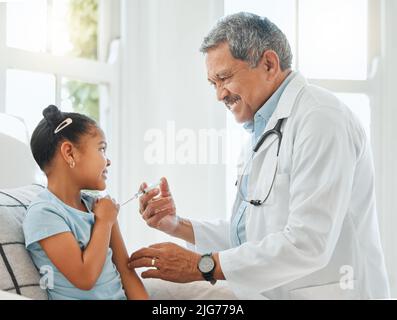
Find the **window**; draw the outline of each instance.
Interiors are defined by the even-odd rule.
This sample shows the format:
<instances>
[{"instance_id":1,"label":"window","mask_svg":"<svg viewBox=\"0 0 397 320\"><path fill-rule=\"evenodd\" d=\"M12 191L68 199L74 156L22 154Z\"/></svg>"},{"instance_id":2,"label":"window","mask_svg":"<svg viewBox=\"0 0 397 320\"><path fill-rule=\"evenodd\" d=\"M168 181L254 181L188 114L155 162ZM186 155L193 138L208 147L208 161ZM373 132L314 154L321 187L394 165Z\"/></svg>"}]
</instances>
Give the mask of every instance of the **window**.
<instances>
[{"instance_id":1,"label":"window","mask_svg":"<svg viewBox=\"0 0 397 320\"><path fill-rule=\"evenodd\" d=\"M32 133L34 129L42 117L41 111L46 106L50 104L55 104L56 81L55 76L51 74L34 72L14 69L8 69L6 79L6 113L18 116L24 120L29 132Z\"/></svg>"},{"instance_id":2,"label":"window","mask_svg":"<svg viewBox=\"0 0 397 320\"><path fill-rule=\"evenodd\" d=\"M41 0L39 1L10 2L2 6L6 6L6 45L10 47L18 48L36 52L45 52L47 44L47 0ZM24 20L24 24L20 22Z\"/></svg>"},{"instance_id":3,"label":"window","mask_svg":"<svg viewBox=\"0 0 397 320\"><path fill-rule=\"evenodd\" d=\"M348 0L281 0L276 3L271 0L250 0L246 1L230 0L225 0L225 14L246 11L267 17L276 24L286 34L294 54L293 69L299 70L312 83L327 88L335 93L342 101L346 103L362 122L369 137L371 125L371 110L373 106L371 83L375 68L369 70L368 66L375 66L376 58L379 53L379 42L370 36L373 22L377 20L378 10L370 10L369 6L376 6L376 1ZM227 177L235 177L235 160L242 145L234 142L227 145L227 149L230 156L227 168ZM242 131L239 125L235 124L233 117L228 116L227 121L228 132ZM228 212L231 213L231 207L235 194L235 189L228 187L227 198ZM225 181L229 187L232 181Z\"/></svg>"},{"instance_id":4,"label":"window","mask_svg":"<svg viewBox=\"0 0 397 320\"><path fill-rule=\"evenodd\" d=\"M0 111L23 119L30 135L42 117L42 110L50 104L55 104L64 111L73 111L83 113L97 120L107 135L107 139L111 140L112 133L111 129L117 127L109 122L118 120L110 116L110 106L118 106L119 68L117 46L118 35L120 31L117 23L119 19L119 0L19 0L15 1L0 2ZM113 145L109 152L116 150L117 146ZM118 161L113 157L113 162Z\"/></svg>"},{"instance_id":5,"label":"window","mask_svg":"<svg viewBox=\"0 0 397 320\"><path fill-rule=\"evenodd\" d=\"M71 56L92 59L97 59L98 25L98 0L36 0L34 1L20 1L7 3L6 17L7 19L7 46L26 50L34 52L45 52L61 56Z\"/></svg>"},{"instance_id":6,"label":"window","mask_svg":"<svg viewBox=\"0 0 397 320\"><path fill-rule=\"evenodd\" d=\"M300 70L306 77L314 79L332 79L365 80L367 76L367 1L357 0L338 0L330 1L300 0L298 3L299 9L298 16L299 66Z\"/></svg>"},{"instance_id":7,"label":"window","mask_svg":"<svg viewBox=\"0 0 397 320\"><path fill-rule=\"evenodd\" d=\"M100 120L99 109L99 102L100 96L99 89L99 85L95 84L87 83L76 80L65 78L63 77L61 87L61 106L62 110L83 113L87 114L98 122Z\"/></svg>"},{"instance_id":8,"label":"window","mask_svg":"<svg viewBox=\"0 0 397 320\"><path fill-rule=\"evenodd\" d=\"M29 58L29 52L48 54L61 57L74 57L97 60L98 54L98 0L41 0L37 1L23 1L6 3L6 47L12 49L21 49ZM70 70L75 76L73 80L66 77L61 72L57 74L49 73L33 73L29 71L17 70L7 67L6 90L6 97L5 112L25 117L30 133L41 118L41 110L49 104L57 104L62 110L80 112L88 115L100 122L100 97L97 82L93 73L93 83L79 81L78 71ZM59 59L60 63L66 63L67 59ZM51 85L47 82L52 79ZM37 95L38 91L44 94ZM22 96L20 92L26 93ZM23 25L19 21L24 21Z\"/></svg>"}]
</instances>

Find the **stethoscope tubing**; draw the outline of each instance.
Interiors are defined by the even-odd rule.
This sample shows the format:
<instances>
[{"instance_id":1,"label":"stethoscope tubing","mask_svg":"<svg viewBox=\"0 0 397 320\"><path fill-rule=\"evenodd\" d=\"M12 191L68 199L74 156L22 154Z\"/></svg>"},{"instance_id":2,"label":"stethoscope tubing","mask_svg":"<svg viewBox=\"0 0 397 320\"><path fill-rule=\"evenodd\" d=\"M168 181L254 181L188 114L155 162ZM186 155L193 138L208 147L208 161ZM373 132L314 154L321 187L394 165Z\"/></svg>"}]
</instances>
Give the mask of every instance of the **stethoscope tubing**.
<instances>
[{"instance_id":1,"label":"stethoscope tubing","mask_svg":"<svg viewBox=\"0 0 397 320\"><path fill-rule=\"evenodd\" d=\"M237 182L238 193L243 202L247 202L255 206L260 206L265 203L269 196L271 192L275 181L276 175L278 168L278 159L282 138L281 126L285 118L280 118L277 122L274 128L265 132L260 138L254 147L250 158L245 165L241 176L238 183ZM272 135L276 135L278 139L276 166L269 191L263 200L258 199L254 200L249 200L245 198L241 191L241 185L244 174L248 166L252 160L255 154L260 148L263 144L266 139Z\"/></svg>"}]
</instances>

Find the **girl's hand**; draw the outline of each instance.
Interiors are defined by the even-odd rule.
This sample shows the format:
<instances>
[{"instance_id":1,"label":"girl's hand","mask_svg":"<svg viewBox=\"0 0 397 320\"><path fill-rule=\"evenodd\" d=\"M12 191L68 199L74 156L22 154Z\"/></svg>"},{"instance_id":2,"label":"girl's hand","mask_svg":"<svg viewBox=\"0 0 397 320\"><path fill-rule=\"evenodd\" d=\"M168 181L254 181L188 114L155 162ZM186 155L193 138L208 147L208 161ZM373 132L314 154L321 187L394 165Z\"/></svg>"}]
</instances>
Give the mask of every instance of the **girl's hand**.
<instances>
[{"instance_id":1,"label":"girl's hand","mask_svg":"<svg viewBox=\"0 0 397 320\"><path fill-rule=\"evenodd\" d=\"M93 211L95 215L96 221L100 221L109 224L111 227L117 220L118 213L120 207L114 199L109 196L107 196L101 199L97 198L93 206Z\"/></svg>"}]
</instances>

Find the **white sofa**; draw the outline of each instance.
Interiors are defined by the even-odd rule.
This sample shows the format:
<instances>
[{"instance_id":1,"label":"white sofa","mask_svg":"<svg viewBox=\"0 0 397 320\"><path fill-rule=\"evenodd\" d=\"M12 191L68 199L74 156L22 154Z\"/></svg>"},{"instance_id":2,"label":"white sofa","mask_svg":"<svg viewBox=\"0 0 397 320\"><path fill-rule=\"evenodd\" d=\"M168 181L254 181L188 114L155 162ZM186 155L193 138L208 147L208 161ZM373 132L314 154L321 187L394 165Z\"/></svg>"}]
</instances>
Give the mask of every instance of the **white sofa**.
<instances>
[{"instance_id":1,"label":"white sofa","mask_svg":"<svg viewBox=\"0 0 397 320\"><path fill-rule=\"evenodd\" d=\"M15 188L21 186L27 185L37 180L39 176L39 169L33 158L33 157L27 144L14 137L1 132L0 133L0 146L2 150L0 160L0 188Z\"/></svg>"},{"instance_id":2,"label":"white sofa","mask_svg":"<svg viewBox=\"0 0 397 320\"><path fill-rule=\"evenodd\" d=\"M36 299L47 299L46 291L40 289L39 282L40 276L29 256L25 248L22 227L22 222L25 215L26 209L30 202L43 187L32 183L37 182L39 170L31 154L28 144L28 137L25 123L16 117L0 113L0 147L2 151L0 159L0 299L22 299L26 297Z\"/></svg>"},{"instance_id":3,"label":"white sofa","mask_svg":"<svg viewBox=\"0 0 397 320\"><path fill-rule=\"evenodd\" d=\"M35 184L31 184L35 179L35 175L36 169L27 155L29 151L27 146L14 138L0 133L0 146L3 150L7 150L1 158L0 163L0 202L0 299L22 299L26 297L36 299L46 299L47 295L44 290L40 289L39 282L40 276L26 250L24 244L24 238L22 228L22 223L25 216L26 210L30 202L43 187ZM11 188L19 185L24 187Z\"/></svg>"},{"instance_id":4,"label":"white sofa","mask_svg":"<svg viewBox=\"0 0 397 320\"><path fill-rule=\"evenodd\" d=\"M29 136L27 128L24 122L21 118L0 112L0 145L2 150L0 160L0 188L15 188L21 186L27 185L35 181L41 177L40 171L32 156L29 145Z\"/></svg>"}]
</instances>

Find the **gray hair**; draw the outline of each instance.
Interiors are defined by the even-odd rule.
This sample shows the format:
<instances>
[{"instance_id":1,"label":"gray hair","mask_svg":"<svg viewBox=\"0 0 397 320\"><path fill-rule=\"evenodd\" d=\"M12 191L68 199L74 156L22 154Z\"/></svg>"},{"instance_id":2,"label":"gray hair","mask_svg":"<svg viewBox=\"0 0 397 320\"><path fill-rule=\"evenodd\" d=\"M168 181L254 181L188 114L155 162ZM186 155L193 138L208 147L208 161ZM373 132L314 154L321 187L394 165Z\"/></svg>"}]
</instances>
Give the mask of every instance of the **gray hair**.
<instances>
[{"instance_id":1,"label":"gray hair","mask_svg":"<svg viewBox=\"0 0 397 320\"><path fill-rule=\"evenodd\" d=\"M229 46L232 57L248 62L252 68L257 66L264 51L271 49L276 52L280 61L280 66L283 71L291 67L292 59L292 54L290 46L286 37L282 31L273 23L265 17L261 17L251 13L242 12L230 15L221 18L204 39L200 48L200 52L207 53L209 49L215 48L222 43L227 42Z\"/></svg>"}]
</instances>

